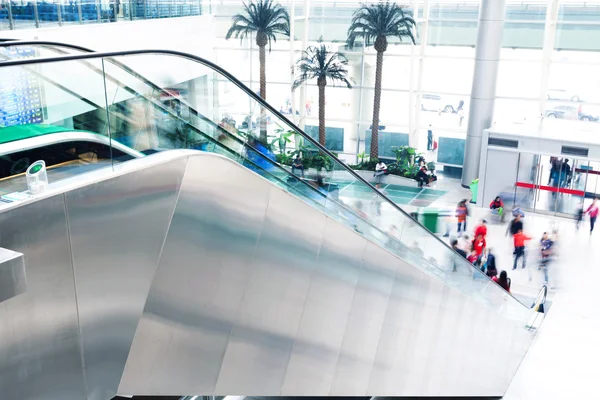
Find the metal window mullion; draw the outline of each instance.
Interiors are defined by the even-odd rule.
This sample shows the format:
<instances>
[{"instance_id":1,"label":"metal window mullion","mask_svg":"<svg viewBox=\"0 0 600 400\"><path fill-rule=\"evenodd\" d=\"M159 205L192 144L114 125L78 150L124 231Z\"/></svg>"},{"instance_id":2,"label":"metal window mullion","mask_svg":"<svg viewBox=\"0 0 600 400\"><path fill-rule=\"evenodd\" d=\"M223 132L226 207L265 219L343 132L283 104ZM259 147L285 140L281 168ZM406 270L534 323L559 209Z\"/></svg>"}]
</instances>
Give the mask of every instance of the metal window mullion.
<instances>
[{"instance_id":1,"label":"metal window mullion","mask_svg":"<svg viewBox=\"0 0 600 400\"><path fill-rule=\"evenodd\" d=\"M14 30L15 29L12 11L12 8L11 1L9 0L7 2L8 18L9 22L9 26L10 30Z\"/></svg>"},{"instance_id":2,"label":"metal window mullion","mask_svg":"<svg viewBox=\"0 0 600 400\"><path fill-rule=\"evenodd\" d=\"M83 18L82 7L81 0L77 0L77 7L79 23L82 24L83 22Z\"/></svg>"},{"instance_id":3,"label":"metal window mullion","mask_svg":"<svg viewBox=\"0 0 600 400\"><path fill-rule=\"evenodd\" d=\"M60 0L56 3L57 9L57 13L58 25L61 26L62 26L62 4Z\"/></svg>"},{"instance_id":4,"label":"metal window mullion","mask_svg":"<svg viewBox=\"0 0 600 400\"><path fill-rule=\"evenodd\" d=\"M418 146L418 136L420 130L421 112L421 101L423 82L423 76L425 56L428 38L430 5L428 0L425 0L423 4L423 14L425 22L421 26L421 41L418 62L417 83L415 100L415 130L413 133L416 137L416 143Z\"/></svg>"},{"instance_id":5,"label":"metal window mullion","mask_svg":"<svg viewBox=\"0 0 600 400\"><path fill-rule=\"evenodd\" d=\"M35 27L38 28L40 27L39 14L38 9L37 0L34 0L33 3L34 15ZM9 1L10 3L10 0Z\"/></svg>"}]
</instances>

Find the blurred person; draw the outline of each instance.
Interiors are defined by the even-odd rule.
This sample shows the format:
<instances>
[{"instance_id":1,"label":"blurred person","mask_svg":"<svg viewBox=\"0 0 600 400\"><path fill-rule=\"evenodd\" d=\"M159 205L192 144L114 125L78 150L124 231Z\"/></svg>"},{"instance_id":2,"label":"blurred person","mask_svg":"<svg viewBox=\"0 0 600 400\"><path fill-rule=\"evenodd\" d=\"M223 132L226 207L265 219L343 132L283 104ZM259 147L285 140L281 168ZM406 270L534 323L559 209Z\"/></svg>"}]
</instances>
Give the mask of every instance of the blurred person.
<instances>
[{"instance_id":1,"label":"blurred person","mask_svg":"<svg viewBox=\"0 0 600 400\"><path fill-rule=\"evenodd\" d=\"M486 226L487 221L484 219L482 219L480 224L476 226L474 233L475 238L476 237L479 235L481 235L485 240L485 238L487 234L487 224Z\"/></svg>"},{"instance_id":2,"label":"blurred person","mask_svg":"<svg viewBox=\"0 0 600 400\"><path fill-rule=\"evenodd\" d=\"M389 229L387 233L388 233L388 238L386 243L386 247L391 249L395 249L396 248L397 240L397 229L396 225L392 224Z\"/></svg>"},{"instance_id":3,"label":"blurred person","mask_svg":"<svg viewBox=\"0 0 600 400\"><path fill-rule=\"evenodd\" d=\"M497 276L498 272L497 273L496 259L495 255L493 253L491 248L490 247L487 251L486 273L488 277L492 278Z\"/></svg>"},{"instance_id":4,"label":"blurred person","mask_svg":"<svg viewBox=\"0 0 600 400\"><path fill-rule=\"evenodd\" d=\"M481 258L486 248L486 242L485 237L481 234L477 234L474 239L473 242L473 247L480 258Z\"/></svg>"},{"instance_id":5,"label":"blurred person","mask_svg":"<svg viewBox=\"0 0 600 400\"><path fill-rule=\"evenodd\" d=\"M551 168L548 183L548 185L552 184L552 186L558 186L559 182L559 175L562 163L562 160L557 157L550 157Z\"/></svg>"},{"instance_id":6,"label":"blurred person","mask_svg":"<svg viewBox=\"0 0 600 400\"><path fill-rule=\"evenodd\" d=\"M522 230L520 230L513 236L514 244L514 253L513 251L514 256L513 271L517 268L518 259L522 257L522 268L525 269L526 265L525 243L532 238L524 234Z\"/></svg>"},{"instance_id":7,"label":"blurred person","mask_svg":"<svg viewBox=\"0 0 600 400\"><path fill-rule=\"evenodd\" d=\"M374 176L376 181L376 184L380 184L387 171L387 168L386 164L382 161L378 161L378 163L376 164Z\"/></svg>"},{"instance_id":8,"label":"blurred person","mask_svg":"<svg viewBox=\"0 0 600 400\"><path fill-rule=\"evenodd\" d=\"M584 210L583 202L582 202L577 206L575 214L576 216L576 229L578 230L580 226L584 216L585 211Z\"/></svg>"},{"instance_id":9,"label":"blurred person","mask_svg":"<svg viewBox=\"0 0 600 400\"><path fill-rule=\"evenodd\" d=\"M473 265L477 265L476 264L479 258L477 252L474 247L471 250L470 254L467 256L467 260Z\"/></svg>"},{"instance_id":10,"label":"blurred person","mask_svg":"<svg viewBox=\"0 0 600 400\"><path fill-rule=\"evenodd\" d=\"M560 171L560 179L559 186L562 187L566 187L570 184L571 180L572 172L570 165L568 164L569 160L565 158L562 163Z\"/></svg>"},{"instance_id":11,"label":"blurred person","mask_svg":"<svg viewBox=\"0 0 600 400\"><path fill-rule=\"evenodd\" d=\"M544 273L544 284L548 284L549 278L549 269L551 260L553 255L553 251L554 241L550 237L547 232L544 232L542 237L540 241L540 264L538 270L542 269Z\"/></svg>"},{"instance_id":12,"label":"blurred person","mask_svg":"<svg viewBox=\"0 0 600 400\"><path fill-rule=\"evenodd\" d=\"M424 257L424 253L419 244L417 241L414 241L410 249L413 252L420 257Z\"/></svg>"},{"instance_id":13,"label":"blurred person","mask_svg":"<svg viewBox=\"0 0 600 400\"><path fill-rule=\"evenodd\" d=\"M464 118L464 108L463 110L462 108L458 110L459 122L459 126L463 126L462 125Z\"/></svg>"},{"instance_id":14,"label":"blurred person","mask_svg":"<svg viewBox=\"0 0 600 400\"><path fill-rule=\"evenodd\" d=\"M430 123L427 133L427 149L428 151L432 151L433 149L433 137L432 126Z\"/></svg>"},{"instance_id":15,"label":"blurred person","mask_svg":"<svg viewBox=\"0 0 600 400\"><path fill-rule=\"evenodd\" d=\"M427 172L427 167L424 165L419 168L419 170L416 175L415 179L417 180L419 189L424 187L422 186L429 186L430 181L430 177L428 173Z\"/></svg>"},{"instance_id":16,"label":"blurred person","mask_svg":"<svg viewBox=\"0 0 600 400\"><path fill-rule=\"evenodd\" d=\"M456 215L458 223L457 226L458 228L457 231L459 235L461 231L461 226L463 232L466 232L467 226L467 218L469 214L469 211L467 205L467 201L468 200L464 199L458 203L456 210Z\"/></svg>"},{"instance_id":17,"label":"blurred person","mask_svg":"<svg viewBox=\"0 0 600 400\"><path fill-rule=\"evenodd\" d=\"M364 220L365 221L369 220L368 219L367 215L363 210L363 206L362 202L359 200L354 203L353 207L352 208L356 215L351 217L352 222L354 226L353 227L355 231L362 234L363 233L359 228L358 223L359 225L359 218Z\"/></svg>"},{"instance_id":18,"label":"blurred person","mask_svg":"<svg viewBox=\"0 0 600 400\"><path fill-rule=\"evenodd\" d=\"M501 271L501 272L499 277L494 277L491 279L495 282L505 290L510 293L511 281L509 277L508 279L507 273L505 270Z\"/></svg>"},{"instance_id":19,"label":"blurred person","mask_svg":"<svg viewBox=\"0 0 600 400\"><path fill-rule=\"evenodd\" d=\"M597 216L598 216L599 209L597 204L598 198L594 198L593 202L592 203L587 209L584 214L589 214L590 218L590 235L591 235L594 229L595 224Z\"/></svg>"},{"instance_id":20,"label":"blurred person","mask_svg":"<svg viewBox=\"0 0 600 400\"><path fill-rule=\"evenodd\" d=\"M471 246L472 244L469 235L465 234L459 238L460 240L459 244L460 248L464 250L467 253L471 251Z\"/></svg>"},{"instance_id":21,"label":"blurred person","mask_svg":"<svg viewBox=\"0 0 600 400\"><path fill-rule=\"evenodd\" d=\"M507 229L506 235L510 234L509 233L513 236L518 232L523 230L523 225L522 218L520 213L518 213L511 221Z\"/></svg>"},{"instance_id":22,"label":"blurred person","mask_svg":"<svg viewBox=\"0 0 600 400\"><path fill-rule=\"evenodd\" d=\"M466 259L467 259L467 255L466 251L465 251L458 246L459 243L457 239L453 239L451 242L452 249L458 253L461 256Z\"/></svg>"},{"instance_id":23,"label":"blurred person","mask_svg":"<svg viewBox=\"0 0 600 400\"><path fill-rule=\"evenodd\" d=\"M496 196L494 200L490 203L489 207L492 213L492 214L496 214L500 216L501 220L501 222L504 222L504 204L500 196Z\"/></svg>"},{"instance_id":24,"label":"blurred person","mask_svg":"<svg viewBox=\"0 0 600 400\"><path fill-rule=\"evenodd\" d=\"M381 216L381 206L384 198L377 193L374 193L372 198L374 207L375 208L375 212L377 216ZM381 186L378 182L375 186L378 191L385 195L387 195L387 191L385 189L381 188Z\"/></svg>"},{"instance_id":25,"label":"blurred person","mask_svg":"<svg viewBox=\"0 0 600 400\"><path fill-rule=\"evenodd\" d=\"M298 170L301 172L301 176L304 177L304 169L303 162L299 155L296 155L292 163L291 169L292 167L292 172L293 174L297 173L294 171Z\"/></svg>"}]
</instances>

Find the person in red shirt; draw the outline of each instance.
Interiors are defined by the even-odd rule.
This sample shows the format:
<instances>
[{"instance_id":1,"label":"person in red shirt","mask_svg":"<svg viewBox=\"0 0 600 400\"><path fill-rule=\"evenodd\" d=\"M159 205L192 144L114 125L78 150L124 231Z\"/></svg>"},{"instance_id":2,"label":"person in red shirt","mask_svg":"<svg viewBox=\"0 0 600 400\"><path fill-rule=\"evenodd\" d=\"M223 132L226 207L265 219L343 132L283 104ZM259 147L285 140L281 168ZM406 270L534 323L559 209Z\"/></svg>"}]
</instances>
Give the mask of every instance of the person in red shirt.
<instances>
[{"instance_id":1,"label":"person in red shirt","mask_svg":"<svg viewBox=\"0 0 600 400\"><path fill-rule=\"evenodd\" d=\"M590 235L592 234L596 220L597 216L598 216L599 210L597 203L598 198L594 198L593 202L592 203L587 209L585 212L585 215L589 213L590 217Z\"/></svg>"},{"instance_id":2,"label":"person in red shirt","mask_svg":"<svg viewBox=\"0 0 600 400\"><path fill-rule=\"evenodd\" d=\"M482 223L478 225L475 230L474 235L476 238L479 234L480 235L484 238L486 237L487 233L487 228L486 223L488 222L484 219L480 222Z\"/></svg>"},{"instance_id":3,"label":"person in red shirt","mask_svg":"<svg viewBox=\"0 0 600 400\"><path fill-rule=\"evenodd\" d=\"M480 234L475 237L475 238L472 243L473 249L474 252L477 258L475 262L473 264L477 266L481 266L481 262L483 253L486 247L486 242L484 237Z\"/></svg>"},{"instance_id":4,"label":"person in red shirt","mask_svg":"<svg viewBox=\"0 0 600 400\"><path fill-rule=\"evenodd\" d=\"M522 265L523 270L526 266L525 242L532 239L528 236L524 234L521 229L513 236L514 240L514 257L513 270L517 269L517 262L519 258L523 257Z\"/></svg>"}]
</instances>

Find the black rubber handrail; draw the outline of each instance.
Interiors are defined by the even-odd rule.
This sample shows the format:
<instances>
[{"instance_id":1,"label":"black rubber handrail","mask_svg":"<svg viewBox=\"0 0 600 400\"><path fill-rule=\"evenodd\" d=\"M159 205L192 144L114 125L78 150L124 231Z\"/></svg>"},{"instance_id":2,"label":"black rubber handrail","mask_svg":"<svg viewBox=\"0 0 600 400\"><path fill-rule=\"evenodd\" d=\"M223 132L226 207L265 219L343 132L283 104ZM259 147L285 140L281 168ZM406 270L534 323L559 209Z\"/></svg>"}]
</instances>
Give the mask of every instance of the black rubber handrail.
<instances>
[{"instance_id":1,"label":"black rubber handrail","mask_svg":"<svg viewBox=\"0 0 600 400\"><path fill-rule=\"evenodd\" d=\"M75 61L90 59L101 58L121 57L141 55L170 55L179 57L196 62L216 71L233 83L255 101L263 108L267 110L287 124L320 151L339 163L351 176L365 185L408 219L414 221L410 215L384 194L378 190L362 177L340 160L330 151L323 146L317 141L303 131L291 121L250 89L234 76L218 65L201 57L186 53L174 50L148 49L143 49L139 50L130 50L110 52L97 52L84 54L55 57L47 57L31 59L24 59L0 62L0 67L17 66L58 62ZM450 246L437 236L430 232L430 235L436 239L441 245L450 250L456 255L459 256ZM531 309L510 293L507 294L522 306L528 309ZM466 260L461 260L461 262L467 263L472 269L478 269ZM490 282L494 282L488 276L482 273ZM54 42L57 46L62 44Z\"/></svg>"},{"instance_id":2,"label":"black rubber handrail","mask_svg":"<svg viewBox=\"0 0 600 400\"><path fill-rule=\"evenodd\" d=\"M0 47L31 46L46 46L51 48L56 51L61 51L58 48L62 47L87 53L96 53L91 49L82 46L51 41L23 40L16 40L3 43L0 43ZM161 87L117 60L111 58L107 58L108 61L141 81L152 89L160 93L172 95ZM180 98L178 100L184 104L193 115L212 126L219 131L225 134L232 139L241 143L241 141L236 137L209 118L200 113L184 100ZM114 83L119 83L113 78L106 74L105 71L99 71L94 65L87 64L88 67L95 71L106 75ZM138 93L127 85L122 85L123 89L131 93ZM65 51L60 54L68 54ZM0 59L0 64L3 62Z\"/></svg>"}]
</instances>

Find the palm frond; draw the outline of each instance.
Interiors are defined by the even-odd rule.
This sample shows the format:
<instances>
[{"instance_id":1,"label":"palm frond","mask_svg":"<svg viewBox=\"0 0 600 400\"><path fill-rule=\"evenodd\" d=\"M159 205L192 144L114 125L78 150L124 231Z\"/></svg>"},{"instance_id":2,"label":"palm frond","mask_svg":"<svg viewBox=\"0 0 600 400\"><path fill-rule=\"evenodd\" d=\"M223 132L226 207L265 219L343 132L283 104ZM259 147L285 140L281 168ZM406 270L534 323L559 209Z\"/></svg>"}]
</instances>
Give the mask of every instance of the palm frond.
<instances>
[{"instance_id":1,"label":"palm frond","mask_svg":"<svg viewBox=\"0 0 600 400\"><path fill-rule=\"evenodd\" d=\"M301 53L301 57L296 63L296 68L298 75L293 85L294 90L304 83L311 80L321 78L335 85L340 82L351 88L352 86L348 78L348 61L344 54L335 51L331 51L323 42L321 37L318 44L309 46Z\"/></svg>"},{"instance_id":2,"label":"palm frond","mask_svg":"<svg viewBox=\"0 0 600 400\"><path fill-rule=\"evenodd\" d=\"M226 35L226 40L233 36L243 38L253 33L264 33L268 40L270 51L271 47L271 41L276 41L276 35L279 34L290 36L289 15L283 6L270 0L252 0L247 3L243 3L245 12L232 16L232 24Z\"/></svg>"},{"instance_id":3,"label":"palm frond","mask_svg":"<svg viewBox=\"0 0 600 400\"><path fill-rule=\"evenodd\" d=\"M358 38L362 38L366 45L370 45L379 37L397 36L401 41L406 38L416 43L412 29L416 24L414 20L412 11L403 6L388 1L369 5L364 4L359 7L353 14L351 22L347 34L347 45L350 49L354 47Z\"/></svg>"}]
</instances>

